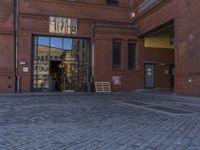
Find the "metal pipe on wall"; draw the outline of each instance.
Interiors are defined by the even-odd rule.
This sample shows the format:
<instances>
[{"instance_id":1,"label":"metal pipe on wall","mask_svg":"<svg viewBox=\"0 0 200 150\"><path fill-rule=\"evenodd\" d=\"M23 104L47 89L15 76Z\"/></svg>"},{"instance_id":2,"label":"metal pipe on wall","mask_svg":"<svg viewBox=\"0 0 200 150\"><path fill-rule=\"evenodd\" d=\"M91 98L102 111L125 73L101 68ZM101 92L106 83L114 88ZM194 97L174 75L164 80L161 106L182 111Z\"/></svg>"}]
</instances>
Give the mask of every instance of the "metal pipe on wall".
<instances>
[{"instance_id":1,"label":"metal pipe on wall","mask_svg":"<svg viewBox=\"0 0 200 150\"><path fill-rule=\"evenodd\" d=\"M15 0L14 3L14 51L15 49L14 53L15 59L14 57L15 61L15 79L16 77L15 84L15 91L16 93L20 93L20 76L18 72L18 58L19 42L19 0Z\"/></svg>"}]
</instances>

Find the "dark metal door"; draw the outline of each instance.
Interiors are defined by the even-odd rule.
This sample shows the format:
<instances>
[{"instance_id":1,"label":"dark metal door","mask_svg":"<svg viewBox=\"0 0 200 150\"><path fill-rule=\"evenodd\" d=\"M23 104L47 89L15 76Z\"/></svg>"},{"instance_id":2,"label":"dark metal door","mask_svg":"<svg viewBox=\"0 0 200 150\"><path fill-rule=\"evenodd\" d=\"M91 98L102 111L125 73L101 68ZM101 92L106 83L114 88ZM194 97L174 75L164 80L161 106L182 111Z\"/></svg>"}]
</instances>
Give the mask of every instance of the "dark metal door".
<instances>
[{"instance_id":1,"label":"dark metal door","mask_svg":"<svg viewBox=\"0 0 200 150\"><path fill-rule=\"evenodd\" d=\"M144 71L145 69L145 88L155 88L155 64L145 64Z\"/></svg>"}]
</instances>

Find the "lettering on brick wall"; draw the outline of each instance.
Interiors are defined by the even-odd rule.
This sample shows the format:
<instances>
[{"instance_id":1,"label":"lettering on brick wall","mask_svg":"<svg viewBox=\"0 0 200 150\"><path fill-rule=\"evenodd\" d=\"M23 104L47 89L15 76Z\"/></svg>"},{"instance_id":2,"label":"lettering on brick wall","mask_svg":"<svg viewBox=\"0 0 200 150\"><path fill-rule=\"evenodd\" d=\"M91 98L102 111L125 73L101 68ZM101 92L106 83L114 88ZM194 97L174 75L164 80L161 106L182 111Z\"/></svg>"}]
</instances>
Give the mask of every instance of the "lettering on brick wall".
<instances>
[{"instance_id":1,"label":"lettering on brick wall","mask_svg":"<svg viewBox=\"0 0 200 150\"><path fill-rule=\"evenodd\" d=\"M50 16L49 19L49 32L52 33L61 34L65 34L72 35L77 34L77 20L76 18L72 18L58 17L54 17Z\"/></svg>"}]
</instances>

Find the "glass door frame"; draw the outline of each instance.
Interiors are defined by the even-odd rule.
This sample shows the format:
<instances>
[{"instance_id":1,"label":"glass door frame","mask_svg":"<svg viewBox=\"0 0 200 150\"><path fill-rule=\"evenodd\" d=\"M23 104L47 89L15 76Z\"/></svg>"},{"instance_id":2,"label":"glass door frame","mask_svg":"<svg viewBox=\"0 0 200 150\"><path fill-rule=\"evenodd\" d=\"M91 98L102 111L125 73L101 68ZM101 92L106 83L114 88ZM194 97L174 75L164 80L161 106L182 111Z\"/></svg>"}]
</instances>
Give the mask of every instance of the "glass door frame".
<instances>
[{"instance_id":1,"label":"glass door frame","mask_svg":"<svg viewBox=\"0 0 200 150\"><path fill-rule=\"evenodd\" d=\"M86 38L81 38L63 37L42 35L32 35L32 91L35 92L50 92L52 91L51 87L50 70L50 63L52 60L55 61L61 61L62 65L65 62L70 62L77 63L77 65L80 65L80 63L85 65L86 63L86 81L84 82L90 82L91 80L91 75L92 71L91 70L92 66L91 61L92 63L91 44L90 39ZM51 45L51 38L61 38L62 40L62 46L63 48L64 40L65 38L68 39L68 38L74 40L74 39L81 40L85 40L86 46L86 53L89 53L85 55L87 59L85 61L73 60L65 60L62 58L58 60L51 59L51 51L50 53ZM38 64L38 61L47 61L48 63L48 84L49 86L47 91L41 91L38 87L38 83L36 83L36 88L34 88L34 76L35 76L36 76L36 82L38 82L38 73L35 75L34 75L34 61L36 61ZM38 48L39 44L38 41L39 37L47 37L49 40L49 45L48 58L45 60L40 60L40 59L35 57L36 52L38 57ZM64 76L64 72L62 68L62 85L66 84L65 81ZM61 92L67 89L62 87L61 90ZM62 53L64 53L64 49L62 49ZM79 68L77 66L77 74ZM35 70L38 71L38 70L39 69ZM78 82L80 82L79 80ZM72 51L71 52L72 54Z\"/></svg>"}]
</instances>

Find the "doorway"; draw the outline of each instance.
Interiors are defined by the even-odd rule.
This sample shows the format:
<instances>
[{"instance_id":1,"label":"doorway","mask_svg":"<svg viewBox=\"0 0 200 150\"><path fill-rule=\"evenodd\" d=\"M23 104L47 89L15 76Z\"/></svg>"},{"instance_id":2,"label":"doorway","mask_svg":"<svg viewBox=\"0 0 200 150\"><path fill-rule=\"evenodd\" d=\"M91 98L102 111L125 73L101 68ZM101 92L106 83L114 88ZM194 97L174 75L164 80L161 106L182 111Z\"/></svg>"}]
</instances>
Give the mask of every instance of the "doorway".
<instances>
[{"instance_id":1,"label":"doorway","mask_svg":"<svg viewBox=\"0 0 200 150\"><path fill-rule=\"evenodd\" d=\"M80 83L81 78L84 78L85 74L81 74L83 75L81 77L80 68L78 68L79 63L75 62L65 61L50 61L50 91L53 92L59 92L67 90L79 90L80 86L81 86ZM84 79L83 81L85 81Z\"/></svg>"},{"instance_id":2,"label":"doorway","mask_svg":"<svg viewBox=\"0 0 200 150\"><path fill-rule=\"evenodd\" d=\"M144 75L144 80L145 86L144 84L145 88L155 88L155 64L151 63L147 63L145 64L144 65L144 72L145 70Z\"/></svg>"},{"instance_id":3,"label":"doorway","mask_svg":"<svg viewBox=\"0 0 200 150\"><path fill-rule=\"evenodd\" d=\"M59 92L61 91L62 75L62 69L59 67L61 63L61 61L50 61L50 68L49 70L50 74L49 72L50 76L50 91L53 92Z\"/></svg>"},{"instance_id":4,"label":"doorway","mask_svg":"<svg viewBox=\"0 0 200 150\"><path fill-rule=\"evenodd\" d=\"M174 37L175 39L174 25L174 21L172 20L170 21L165 23L158 26L151 30L150 30L142 35L140 36L143 38L144 46L144 62L149 63L150 63L145 65L144 73L145 75L145 83L144 87L147 88L171 89L175 88L174 87L174 82L175 78L174 77L174 73L175 51L175 42ZM156 63L154 64L150 64L152 63Z\"/></svg>"}]
</instances>

